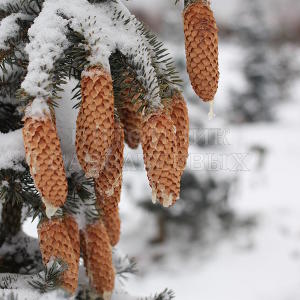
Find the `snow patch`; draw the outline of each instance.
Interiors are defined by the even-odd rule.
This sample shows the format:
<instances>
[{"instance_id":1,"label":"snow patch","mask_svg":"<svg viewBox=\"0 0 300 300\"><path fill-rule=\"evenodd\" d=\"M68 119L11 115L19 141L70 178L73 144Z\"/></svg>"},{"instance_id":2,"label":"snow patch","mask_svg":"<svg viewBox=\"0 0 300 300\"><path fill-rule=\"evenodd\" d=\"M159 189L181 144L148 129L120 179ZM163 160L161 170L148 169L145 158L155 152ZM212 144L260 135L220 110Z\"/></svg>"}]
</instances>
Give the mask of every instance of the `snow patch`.
<instances>
[{"instance_id":1,"label":"snow patch","mask_svg":"<svg viewBox=\"0 0 300 300\"><path fill-rule=\"evenodd\" d=\"M21 165L17 164L21 162L25 159L25 151L22 133L22 129L20 129L15 131L4 134L5 133L0 133L0 168L3 169L11 169L18 170L20 171L24 169Z\"/></svg>"},{"instance_id":2,"label":"snow patch","mask_svg":"<svg viewBox=\"0 0 300 300\"><path fill-rule=\"evenodd\" d=\"M35 119L45 119L45 117L50 115L50 112L46 99L36 98L32 103L31 105L27 107L25 113L26 117L29 117Z\"/></svg>"},{"instance_id":3,"label":"snow patch","mask_svg":"<svg viewBox=\"0 0 300 300\"><path fill-rule=\"evenodd\" d=\"M29 18L24 14L20 13L14 13L4 18L0 23L0 49L3 50L9 50L10 48L7 42L10 39L15 38L18 34L20 27L17 23L18 18L19 19L25 19Z\"/></svg>"}]
</instances>

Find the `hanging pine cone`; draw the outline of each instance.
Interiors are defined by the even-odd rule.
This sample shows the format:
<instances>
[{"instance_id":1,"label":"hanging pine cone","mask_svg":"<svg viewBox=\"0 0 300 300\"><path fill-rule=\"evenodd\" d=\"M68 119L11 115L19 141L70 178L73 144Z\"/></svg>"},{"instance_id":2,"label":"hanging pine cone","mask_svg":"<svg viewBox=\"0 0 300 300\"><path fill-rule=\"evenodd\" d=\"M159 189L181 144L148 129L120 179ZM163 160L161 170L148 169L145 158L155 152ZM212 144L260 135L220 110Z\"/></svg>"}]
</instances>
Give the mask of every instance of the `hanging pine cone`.
<instances>
[{"instance_id":1,"label":"hanging pine cone","mask_svg":"<svg viewBox=\"0 0 300 300\"><path fill-rule=\"evenodd\" d=\"M109 213L104 213L103 215L103 219L102 219L107 231L109 238L111 246L113 247L117 245L120 239L121 223L119 212L119 208L115 208L114 210Z\"/></svg>"},{"instance_id":2,"label":"hanging pine cone","mask_svg":"<svg viewBox=\"0 0 300 300\"><path fill-rule=\"evenodd\" d=\"M76 291L78 284L78 277L79 261L78 250L74 250L72 240L74 237L70 237L68 231L67 227L63 220L57 219L43 221L38 227L38 232L41 252L42 254L43 262L46 266L50 261L51 259L55 258L63 260L67 265L67 270L63 273L62 278L62 287L66 290L72 294Z\"/></svg>"},{"instance_id":3,"label":"hanging pine cone","mask_svg":"<svg viewBox=\"0 0 300 300\"><path fill-rule=\"evenodd\" d=\"M85 253L84 253L86 269L89 277L92 288L106 300L110 300L114 287L115 273L112 261L112 254L111 247L108 235L105 226L100 220L95 223L87 226L85 230L81 235L84 240L83 242Z\"/></svg>"},{"instance_id":4,"label":"hanging pine cone","mask_svg":"<svg viewBox=\"0 0 300 300\"><path fill-rule=\"evenodd\" d=\"M77 223L75 219L70 215L65 215L63 219L63 222L67 230L69 237L71 241L74 252L77 260L76 261L77 264L79 264L80 252L80 241L79 228Z\"/></svg>"},{"instance_id":5,"label":"hanging pine cone","mask_svg":"<svg viewBox=\"0 0 300 300\"><path fill-rule=\"evenodd\" d=\"M218 31L215 19L212 11L207 1L200 0L187 6L184 11L184 21L185 43L186 50L187 68L193 88L199 97L206 101L210 101L214 99L218 86L219 75L218 66Z\"/></svg>"},{"instance_id":6,"label":"hanging pine cone","mask_svg":"<svg viewBox=\"0 0 300 300\"><path fill-rule=\"evenodd\" d=\"M139 90L135 83L133 87L131 87L133 79L129 77L127 80L127 83L130 87L122 91L120 96L121 100L120 115L121 121L124 127L125 137L125 141L130 148L136 149L140 143L140 133L142 121L142 115L139 111L141 104L138 100L140 94L138 93L132 97L131 90Z\"/></svg>"},{"instance_id":7,"label":"hanging pine cone","mask_svg":"<svg viewBox=\"0 0 300 300\"><path fill-rule=\"evenodd\" d=\"M34 180L36 188L38 189L46 206L46 211L49 216L53 215L57 208L63 206L66 200L68 187L59 140L55 126L51 119L51 117L46 115L44 119L36 119L29 117L25 118L24 122L23 133L27 162L30 168L30 172Z\"/></svg>"},{"instance_id":8,"label":"hanging pine cone","mask_svg":"<svg viewBox=\"0 0 300 300\"><path fill-rule=\"evenodd\" d=\"M184 170L188 156L189 138L189 122L188 111L186 103L183 97L180 92L176 92L172 97L171 112L171 118L176 128L177 156L178 161L177 162L177 168L181 176Z\"/></svg>"},{"instance_id":9,"label":"hanging pine cone","mask_svg":"<svg viewBox=\"0 0 300 300\"><path fill-rule=\"evenodd\" d=\"M99 66L90 67L82 76L81 85L82 101L81 106L77 120L76 145L77 155L80 163L87 177L95 178L99 176L99 172L101 171L106 160L107 154L111 144L113 136L114 125L114 106L113 87L111 75L103 68Z\"/></svg>"},{"instance_id":10,"label":"hanging pine cone","mask_svg":"<svg viewBox=\"0 0 300 300\"><path fill-rule=\"evenodd\" d=\"M158 200L163 206L168 207L175 203L179 196L180 188L180 179L181 175L177 168L177 148L175 131L176 129L170 117L162 113L156 113L145 119L142 128L142 142L145 165L150 185L152 189L152 199L154 203Z\"/></svg>"},{"instance_id":11,"label":"hanging pine cone","mask_svg":"<svg viewBox=\"0 0 300 300\"><path fill-rule=\"evenodd\" d=\"M113 138L106 161L97 179L95 179L95 188L101 195L111 197L114 193L115 189L121 186L122 180L122 172L124 157L123 159L124 141L124 131L120 123L116 121L114 124Z\"/></svg>"},{"instance_id":12,"label":"hanging pine cone","mask_svg":"<svg viewBox=\"0 0 300 300\"><path fill-rule=\"evenodd\" d=\"M124 156L123 158L124 142L124 131L120 123L116 121L114 127L114 136L112 144L105 166L97 179L95 179L95 188L97 199L97 204L101 211L104 218L104 222L107 226L107 230L112 244L114 246L118 243L120 235L120 222L118 214L118 207L120 200L122 181L122 175Z\"/></svg>"}]
</instances>

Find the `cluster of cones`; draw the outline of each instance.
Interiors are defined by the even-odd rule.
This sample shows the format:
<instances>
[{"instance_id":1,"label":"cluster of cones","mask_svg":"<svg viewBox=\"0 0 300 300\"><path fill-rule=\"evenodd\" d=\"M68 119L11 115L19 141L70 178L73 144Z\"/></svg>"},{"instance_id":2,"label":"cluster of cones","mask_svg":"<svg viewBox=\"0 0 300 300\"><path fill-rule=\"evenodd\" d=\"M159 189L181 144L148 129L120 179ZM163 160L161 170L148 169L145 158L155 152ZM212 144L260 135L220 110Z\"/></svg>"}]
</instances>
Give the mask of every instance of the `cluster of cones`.
<instances>
[{"instance_id":1,"label":"cluster of cones","mask_svg":"<svg viewBox=\"0 0 300 300\"><path fill-rule=\"evenodd\" d=\"M110 299L114 286L115 273L112 261L112 247L116 245L120 238L120 228L119 205L122 185L123 151L125 141L132 149L142 144L145 165L152 192L152 200L168 207L175 203L180 194L180 181L188 155L188 140L189 124L186 104L180 92L170 87L170 96L164 98L160 109L148 109L145 114L140 112L139 94L131 98L129 91L125 90L120 94L121 106L115 109L112 78L110 73L101 66L91 66L84 72L81 82L82 101L77 120L76 145L77 156L86 177L93 178L100 218L92 223L89 223L80 231L74 216L66 215L62 218L55 217L56 210L64 205L67 197L68 188L59 139L57 134L54 116L47 112L40 118L25 115L23 133L27 161L36 186L42 197L48 218L41 221L38 230L42 255L45 265L53 258L60 258L69 265L62 278L62 287L73 294L77 288L79 261L81 253L93 289L105 299ZM184 12L184 26L186 41L187 66L192 84L197 94L205 101L213 101L218 85L218 40L216 23L207 1L199 0L187 5ZM128 83L135 80L129 77Z\"/></svg>"},{"instance_id":2,"label":"cluster of cones","mask_svg":"<svg viewBox=\"0 0 300 300\"><path fill-rule=\"evenodd\" d=\"M187 68L192 85L197 95L205 101L212 101L214 98L218 88L219 75L218 64L218 30L215 19L208 0L200 0L196 1L192 1L185 7L183 15L184 17L184 26L185 40L186 54Z\"/></svg>"},{"instance_id":3,"label":"cluster of cones","mask_svg":"<svg viewBox=\"0 0 300 300\"><path fill-rule=\"evenodd\" d=\"M176 90L172 91L172 96L163 100L162 108L158 110L152 110L146 115L139 111L140 104L132 102L128 93L124 92L121 97L122 104L115 116L115 109L112 78L109 72L99 65L87 68L82 77L81 84L82 101L76 124L77 128L76 137L76 150L78 158L86 177L93 178L96 197L96 205L100 212L100 218L79 231L75 216L66 215L62 218L55 217L55 211L65 203L68 189L60 145L53 116L46 112L43 118L37 118L27 115L24 120L23 134L28 164L36 186L42 197L48 218L41 221L38 230L42 255L45 265L53 258L59 258L67 263L68 269L64 272L61 286L73 294L77 288L79 259L81 252L92 288L105 299L110 299L114 286L115 271L112 262L112 247L118 243L120 238L120 227L119 206L122 184L123 150L125 141L132 148L137 148L141 142L143 148L145 164L149 180L153 193L153 201L158 201L166 207L171 206L178 199L180 190L180 181L188 154L188 138L189 124L186 104L180 92Z\"/></svg>"}]
</instances>

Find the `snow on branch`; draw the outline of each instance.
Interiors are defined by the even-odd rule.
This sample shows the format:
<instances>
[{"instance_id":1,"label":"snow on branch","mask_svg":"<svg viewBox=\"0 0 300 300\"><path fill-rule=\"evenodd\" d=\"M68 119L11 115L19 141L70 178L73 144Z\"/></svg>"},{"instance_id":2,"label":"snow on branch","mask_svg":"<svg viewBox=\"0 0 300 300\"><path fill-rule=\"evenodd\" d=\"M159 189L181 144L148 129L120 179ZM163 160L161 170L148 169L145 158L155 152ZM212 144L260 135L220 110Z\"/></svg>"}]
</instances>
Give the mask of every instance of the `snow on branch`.
<instances>
[{"instance_id":1,"label":"snow on branch","mask_svg":"<svg viewBox=\"0 0 300 300\"><path fill-rule=\"evenodd\" d=\"M25 158L25 152L23 140L22 131L21 129L15 131L7 133L6 134L0 133L0 168L3 169L10 169L19 170L23 168L18 164L18 163L22 162Z\"/></svg>"},{"instance_id":2,"label":"snow on branch","mask_svg":"<svg viewBox=\"0 0 300 300\"><path fill-rule=\"evenodd\" d=\"M51 5L47 4L51 2L45 2L44 7L39 16L35 19L34 23L28 31L30 42L26 47L26 51L29 56L28 74L22 84L22 88L31 96L41 98L49 98L51 95L51 71L53 70L55 61L61 56L68 46L68 41L66 37L67 27L68 21L56 14Z\"/></svg>"},{"instance_id":3,"label":"snow on branch","mask_svg":"<svg viewBox=\"0 0 300 300\"><path fill-rule=\"evenodd\" d=\"M152 106L159 107L161 100L159 94L160 89L159 86L156 72L152 64L151 50L148 46L147 41L139 29L140 25L135 17L131 14L127 8L120 0L116 1L113 1L108 4L110 7L109 12L112 13L112 17L118 32L116 36L117 41L117 49L127 57L129 64L133 65L137 71L137 78L148 92L146 96L146 100L151 101ZM101 7L100 3L99 7Z\"/></svg>"},{"instance_id":4,"label":"snow on branch","mask_svg":"<svg viewBox=\"0 0 300 300\"><path fill-rule=\"evenodd\" d=\"M9 50L9 48L10 48L8 43L9 39L15 38L18 35L20 28L19 24L17 22L18 19L28 19L28 15L21 13L15 13L8 16L1 20L0 27L0 50Z\"/></svg>"},{"instance_id":5,"label":"snow on branch","mask_svg":"<svg viewBox=\"0 0 300 300\"><path fill-rule=\"evenodd\" d=\"M85 0L72 0L72 5L63 0L52 1L46 0L40 14L36 19L29 31L30 42L26 48L29 58L28 73L22 85L26 93L33 97L47 98L51 98L53 91L53 74L55 67L55 62L60 58L64 56L64 52L70 45L67 36L69 28L83 35L86 41L86 49L89 54L87 58L90 65L101 65L105 68L110 71L109 60L110 55L117 50L121 51L126 57L129 64L133 66L137 71L138 79L142 84L147 92L145 97L152 107L159 107L161 99L159 94L160 90L156 71L152 64L152 59L151 50L145 37L139 29L140 24L135 19L121 1L107 1L94 5Z\"/></svg>"}]
</instances>

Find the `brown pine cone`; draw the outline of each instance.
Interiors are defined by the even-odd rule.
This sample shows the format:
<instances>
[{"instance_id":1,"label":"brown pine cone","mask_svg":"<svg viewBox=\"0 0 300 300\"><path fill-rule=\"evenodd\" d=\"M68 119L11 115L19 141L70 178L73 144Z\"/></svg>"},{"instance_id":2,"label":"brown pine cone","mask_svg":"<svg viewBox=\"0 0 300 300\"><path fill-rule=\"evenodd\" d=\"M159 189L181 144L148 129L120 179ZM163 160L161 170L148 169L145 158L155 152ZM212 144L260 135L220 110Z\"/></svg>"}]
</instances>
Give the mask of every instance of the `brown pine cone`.
<instances>
[{"instance_id":1,"label":"brown pine cone","mask_svg":"<svg viewBox=\"0 0 300 300\"><path fill-rule=\"evenodd\" d=\"M80 241L79 228L77 223L75 219L70 215L65 215L63 219L63 222L68 232L70 240L71 240L72 246L76 256L77 262L77 264L79 264L80 252Z\"/></svg>"},{"instance_id":2,"label":"brown pine cone","mask_svg":"<svg viewBox=\"0 0 300 300\"><path fill-rule=\"evenodd\" d=\"M95 179L95 188L97 199L97 203L103 215L105 225L109 226L107 229L112 245L114 246L118 243L120 234L120 221L118 216L118 207L120 200L122 184L122 174L124 158L123 156L124 144L124 130L119 122L115 122L114 136L111 148L105 166L97 179Z\"/></svg>"},{"instance_id":3,"label":"brown pine cone","mask_svg":"<svg viewBox=\"0 0 300 300\"><path fill-rule=\"evenodd\" d=\"M115 275L115 271L113 265L112 258L112 254L111 247L108 235L105 227L103 223L99 220L95 223L87 226L85 230L83 231L82 236L84 240L83 244L85 245L85 252L84 256L86 260L85 264L92 288L106 300L110 300L114 287Z\"/></svg>"},{"instance_id":4,"label":"brown pine cone","mask_svg":"<svg viewBox=\"0 0 300 300\"><path fill-rule=\"evenodd\" d=\"M46 211L49 216L53 215L58 208L64 205L67 195L68 189L66 175L65 173L60 143L55 126L50 117L46 115L44 119L36 119L29 117L25 118L23 132L24 142L27 162L30 168L30 172L34 180L35 185L42 197L42 198L46 205Z\"/></svg>"},{"instance_id":5,"label":"brown pine cone","mask_svg":"<svg viewBox=\"0 0 300 300\"><path fill-rule=\"evenodd\" d=\"M180 188L180 179L181 175L177 168L177 147L175 131L176 129L170 117L162 113L155 113L145 119L142 128L142 142L145 165L150 185L152 189L152 199L154 203L158 200L163 206L168 207L175 203L179 196Z\"/></svg>"},{"instance_id":6,"label":"brown pine cone","mask_svg":"<svg viewBox=\"0 0 300 300\"><path fill-rule=\"evenodd\" d=\"M109 197L114 194L114 190L121 186L122 180L122 172L124 159L123 155L124 145L124 131L120 123L116 121L114 125L114 129L112 142L109 151L106 161L97 179L95 179L95 188L97 192L105 197Z\"/></svg>"},{"instance_id":7,"label":"brown pine cone","mask_svg":"<svg viewBox=\"0 0 300 300\"><path fill-rule=\"evenodd\" d=\"M79 259L78 252L73 250L73 244L69 235L68 229L63 220L59 219L54 219L43 221L38 227L38 232L41 252L42 254L43 262L46 266L50 261L51 259L55 258L63 260L67 265L68 269L63 273L62 278L62 287L66 290L72 294L74 294L77 288L78 284L78 273L79 265L78 263Z\"/></svg>"},{"instance_id":8,"label":"brown pine cone","mask_svg":"<svg viewBox=\"0 0 300 300\"><path fill-rule=\"evenodd\" d=\"M134 103L135 99L137 99L140 95L136 95L133 100L130 97L130 91L129 89L122 92L122 105L120 109L120 115L121 121L124 127L125 137L125 141L130 148L135 149L139 146L140 142L140 133L142 121L143 120L141 112L138 111L141 105L142 104L138 101Z\"/></svg>"},{"instance_id":9,"label":"brown pine cone","mask_svg":"<svg viewBox=\"0 0 300 300\"><path fill-rule=\"evenodd\" d=\"M185 41L187 65L187 69L190 77L191 83L197 95L205 101L209 101L213 100L217 91L219 78L218 63L218 31L215 19L212 11L207 2L208 1L200 0L187 6L184 11L184 23Z\"/></svg>"},{"instance_id":10,"label":"brown pine cone","mask_svg":"<svg viewBox=\"0 0 300 300\"><path fill-rule=\"evenodd\" d=\"M82 101L77 120L76 145L77 155L80 163L87 177L97 178L105 163L110 146L112 142L114 127L114 106L113 85L111 75L103 68L99 66L95 66L90 68L82 75L81 85Z\"/></svg>"},{"instance_id":11,"label":"brown pine cone","mask_svg":"<svg viewBox=\"0 0 300 300\"><path fill-rule=\"evenodd\" d=\"M119 208L117 208L115 209L109 213L104 213L102 219L107 231L110 241L111 246L113 247L117 245L120 239L121 223L119 212Z\"/></svg>"},{"instance_id":12,"label":"brown pine cone","mask_svg":"<svg viewBox=\"0 0 300 300\"><path fill-rule=\"evenodd\" d=\"M184 170L188 156L189 140L189 122L188 111L186 103L181 93L177 92L172 96L171 111L171 118L176 128L177 155L178 155L177 168L181 175Z\"/></svg>"}]
</instances>

